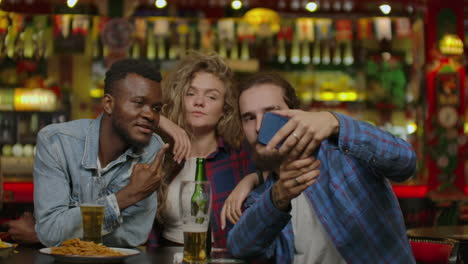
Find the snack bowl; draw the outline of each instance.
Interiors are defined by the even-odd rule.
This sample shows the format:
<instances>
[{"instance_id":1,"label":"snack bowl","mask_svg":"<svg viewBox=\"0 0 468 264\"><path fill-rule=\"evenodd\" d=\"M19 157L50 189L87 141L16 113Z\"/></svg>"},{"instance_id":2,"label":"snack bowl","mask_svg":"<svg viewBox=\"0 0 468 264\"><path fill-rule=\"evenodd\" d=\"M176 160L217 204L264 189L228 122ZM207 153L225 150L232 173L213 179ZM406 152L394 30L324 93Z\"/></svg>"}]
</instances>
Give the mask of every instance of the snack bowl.
<instances>
[{"instance_id":1,"label":"snack bowl","mask_svg":"<svg viewBox=\"0 0 468 264\"><path fill-rule=\"evenodd\" d=\"M6 258L10 256L12 254L15 247L14 245L6 242L1 242L8 245L8 247L2 248L0 248L0 258Z\"/></svg>"}]
</instances>

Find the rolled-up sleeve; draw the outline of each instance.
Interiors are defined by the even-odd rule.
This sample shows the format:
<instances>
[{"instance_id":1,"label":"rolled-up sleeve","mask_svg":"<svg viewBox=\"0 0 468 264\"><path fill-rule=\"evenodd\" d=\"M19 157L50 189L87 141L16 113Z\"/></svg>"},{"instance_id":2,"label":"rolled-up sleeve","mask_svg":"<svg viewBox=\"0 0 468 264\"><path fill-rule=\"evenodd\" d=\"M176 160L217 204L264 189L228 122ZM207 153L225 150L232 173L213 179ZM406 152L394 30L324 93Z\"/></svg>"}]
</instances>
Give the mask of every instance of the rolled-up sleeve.
<instances>
[{"instance_id":1,"label":"rolled-up sleeve","mask_svg":"<svg viewBox=\"0 0 468 264\"><path fill-rule=\"evenodd\" d=\"M156 193L153 194L141 201L121 211L121 221L118 228L114 229L112 233L110 233L103 237L104 243L109 246L119 246L134 247L142 244L146 242L152 226L155 215L157 203L156 200Z\"/></svg>"}]
</instances>

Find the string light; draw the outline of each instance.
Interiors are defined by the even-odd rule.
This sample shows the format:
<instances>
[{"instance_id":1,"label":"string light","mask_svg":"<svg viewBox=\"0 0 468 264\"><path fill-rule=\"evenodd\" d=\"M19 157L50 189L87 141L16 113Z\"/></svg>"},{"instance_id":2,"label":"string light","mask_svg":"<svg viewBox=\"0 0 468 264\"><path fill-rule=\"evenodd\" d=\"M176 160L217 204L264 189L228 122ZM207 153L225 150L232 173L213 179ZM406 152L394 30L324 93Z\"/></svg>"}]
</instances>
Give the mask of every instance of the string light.
<instances>
[{"instance_id":1,"label":"string light","mask_svg":"<svg viewBox=\"0 0 468 264\"><path fill-rule=\"evenodd\" d=\"M333 8L335 11L339 11L341 8L341 3L337 1L338 2L334 2L333 7Z\"/></svg>"},{"instance_id":2,"label":"string light","mask_svg":"<svg viewBox=\"0 0 468 264\"><path fill-rule=\"evenodd\" d=\"M156 7L161 9L162 8L166 7L167 5L167 1L165 0L156 0L155 3L155 5Z\"/></svg>"},{"instance_id":3,"label":"string light","mask_svg":"<svg viewBox=\"0 0 468 264\"><path fill-rule=\"evenodd\" d=\"M409 134L413 134L415 131L416 133L417 127L416 123L412 122L412 123L407 124L407 133Z\"/></svg>"},{"instance_id":4,"label":"string light","mask_svg":"<svg viewBox=\"0 0 468 264\"><path fill-rule=\"evenodd\" d=\"M310 1L312 2L308 2L306 5L306 10L310 12L315 12L318 8L318 7L317 3Z\"/></svg>"},{"instance_id":5,"label":"string light","mask_svg":"<svg viewBox=\"0 0 468 264\"><path fill-rule=\"evenodd\" d=\"M353 8L353 3L350 1L346 1L345 3L344 1L343 8L344 10L348 12L350 12Z\"/></svg>"},{"instance_id":6,"label":"string light","mask_svg":"<svg viewBox=\"0 0 468 264\"><path fill-rule=\"evenodd\" d=\"M383 4L379 6L379 8L384 15L388 15L391 11L391 6L387 4Z\"/></svg>"},{"instance_id":7,"label":"string light","mask_svg":"<svg viewBox=\"0 0 468 264\"><path fill-rule=\"evenodd\" d=\"M67 0L67 6L70 8L72 8L77 4L78 0Z\"/></svg>"},{"instance_id":8,"label":"string light","mask_svg":"<svg viewBox=\"0 0 468 264\"><path fill-rule=\"evenodd\" d=\"M242 1L238 0L235 0L231 2L231 5L232 9L237 10L241 9L242 7Z\"/></svg>"}]
</instances>

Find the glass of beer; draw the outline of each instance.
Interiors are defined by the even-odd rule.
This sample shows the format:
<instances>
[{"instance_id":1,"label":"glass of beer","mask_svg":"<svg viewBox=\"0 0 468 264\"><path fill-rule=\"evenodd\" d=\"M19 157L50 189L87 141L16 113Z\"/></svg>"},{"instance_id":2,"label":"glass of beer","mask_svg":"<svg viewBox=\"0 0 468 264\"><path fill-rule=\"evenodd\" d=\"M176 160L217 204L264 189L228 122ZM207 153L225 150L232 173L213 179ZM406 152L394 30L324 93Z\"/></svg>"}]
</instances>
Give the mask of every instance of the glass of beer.
<instances>
[{"instance_id":1,"label":"glass of beer","mask_svg":"<svg viewBox=\"0 0 468 264\"><path fill-rule=\"evenodd\" d=\"M83 241L91 241L97 244L102 244L102 228L104 213L105 199L98 199L104 196L102 193L103 191L103 187L101 177L92 177L82 177L81 181L82 179L80 194L80 206L82 218L83 236Z\"/></svg>"},{"instance_id":2,"label":"glass of beer","mask_svg":"<svg viewBox=\"0 0 468 264\"><path fill-rule=\"evenodd\" d=\"M207 181L182 181L180 189L180 211L183 223L184 239L184 263L206 263L208 258L207 246L207 235L212 235L207 233L209 225L212 200L212 192L210 183Z\"/></svg>"}]
</instances>

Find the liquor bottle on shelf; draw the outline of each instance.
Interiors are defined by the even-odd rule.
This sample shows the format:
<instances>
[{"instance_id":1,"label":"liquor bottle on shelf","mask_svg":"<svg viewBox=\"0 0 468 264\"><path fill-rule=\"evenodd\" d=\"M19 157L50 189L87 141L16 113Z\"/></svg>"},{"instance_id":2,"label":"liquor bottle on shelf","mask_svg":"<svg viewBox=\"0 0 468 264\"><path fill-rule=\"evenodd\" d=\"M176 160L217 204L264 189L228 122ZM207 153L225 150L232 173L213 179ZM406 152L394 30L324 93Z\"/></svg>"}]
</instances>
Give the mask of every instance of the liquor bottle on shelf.
<instances>
[{"instance_id":1,"label":"liquor bottle on shelf","mask_svg":"<svg viewBox=\"0 0 468 264\"><path fill-rule=\"evenodd\" d=\"M156 42L154 33L152 31L148 31L147 48L147 53L146 55L149 60L154 60L156 57Z\"/></svg>"},{"instance_id":2,"label":"liquor bottle on shelf","mask_svg":"<svg viewBox=\"0 0 468 264\"><path fill-rule=\"evenodd\" d=\"M227 40L223 39L220 39L219 42L219 48L218 53L221 58L227 58L227 50L225 41Z\"/></svg>"},{"instance_id":3,"label":"liquor bottle on shelf","mask_svg":"<svg viewBox=\"0 0 468 264\"><path fill-rule=\"evenodd\" d=\"M331 61L330 54L330 43L329 45L330 40L325 40L324 42L325 44L323 50L322 64L329 65Z\"/></svg>"},{"instance_id":4,"label":"liquor bottle on shelf","mask_svg":"<svg viewBox=\"0 0 468 264\"><path fill-rule=\"evenodd\" d=\"M335 46L333 59L333 63L336 65L342 64L340 63L342 62L341 55L341 45L338 41Z\"/></svg>"},{"instance_id":5,"label":"liquor bottle on shelf","mask_svg":"<svg viewBox=\"0 0 468 264\"><path fill-rule=\"evenodd\" d=\"M320 64L321 60L320 47L320 42L319 40L315 40L314 42L313 55L312 60L313 64L317 65Z\"/></svg>"},{"instance_id":6,"label":"liquor bottle on shelf","mask_svg":"<svg viewBox=\"0 0 468 264\"><path fill-rule=\"evenodd\" d=\"M343 61L345 65L350 65L354 63L354 59L352 51L352 45L351 41L350 41L345 44L345 48L343 57Z\"/></svg>"},{"instance_id":7,"label":"liquor bottle on shelf","mask_svg":"<svg viewBox=\"0 0 468 264\"><path fill-rule=\"evenodd\" d=\"M163 36L158 36L158 50L157 55L158 53L158 59L161 60L167 59L166 58L166 52L165 37Z\"/></svg>"},{"instance_id":8,"label":"liquor bottle on shelf","mask_svg":"<svg viewBox=\"0 0 468 264\"><path fill-rule=\"evenodd\" d=\"M250 56L249 37L244 37L243 41L242 39L241 56L241 60L249 60L250 58Z\"/></svg>"},{"instance_id":9,"label":"liquor bottle on shelf","mask_svg":"<svg viewBox=\"0 0 468 264\"><path fill-rule=\"evenodd\" d=\"M287 58L286 55L286 46L285 39L283 38L278 38L278 55L277 59L279 63L285 63Z\"/></svg>"},{"instance_id":10,"label":"liquor bottle on shelf","mask_svg":"<svg viewBox=\"0 0 468 264\"><path fill-rule=\"evenodd\" d=\"M232 46L230 55L230 59L235 60L237 60L239 57L238 45L237 40L233 40L232 42Z\"/></svg>"},{"instance_id":11,"label":"liquor bottle on shelf","mask_svg":"<svg viewBox=\"0 0 468 264\"><path fill-rule=\"evenodd\" d=\"M0 122L0 127L2 132L1 136L1 140L4 142L8 142L12 140L11 134L12 136L11 126L10 119L9 121L6 117L4 120Z\"/></svg>"},{"instance_id":12,"label":"liquor bottle on shelf","mask_svg":"<svg viewBox=\"0 0 468 264\"><path fill-rule=\"evenodd\" d=\"M309 42L308 40L304 40L302 44L302 50L301 63L304 64L309 64L311 60L310 51Z\"/></svg>"},{"instance_id":13,"label":"liquor bottle on shelf","mask_svg":"<svg viewBox=\"0 0 468 264\"><path fill-rule=\"evenodd\" d=\"M291 52L291 60L290 60L292 64L298 64L300 61L300 43L297 37L297 34L295 34L293 38Z\"/></svg>"}]
</instances>

